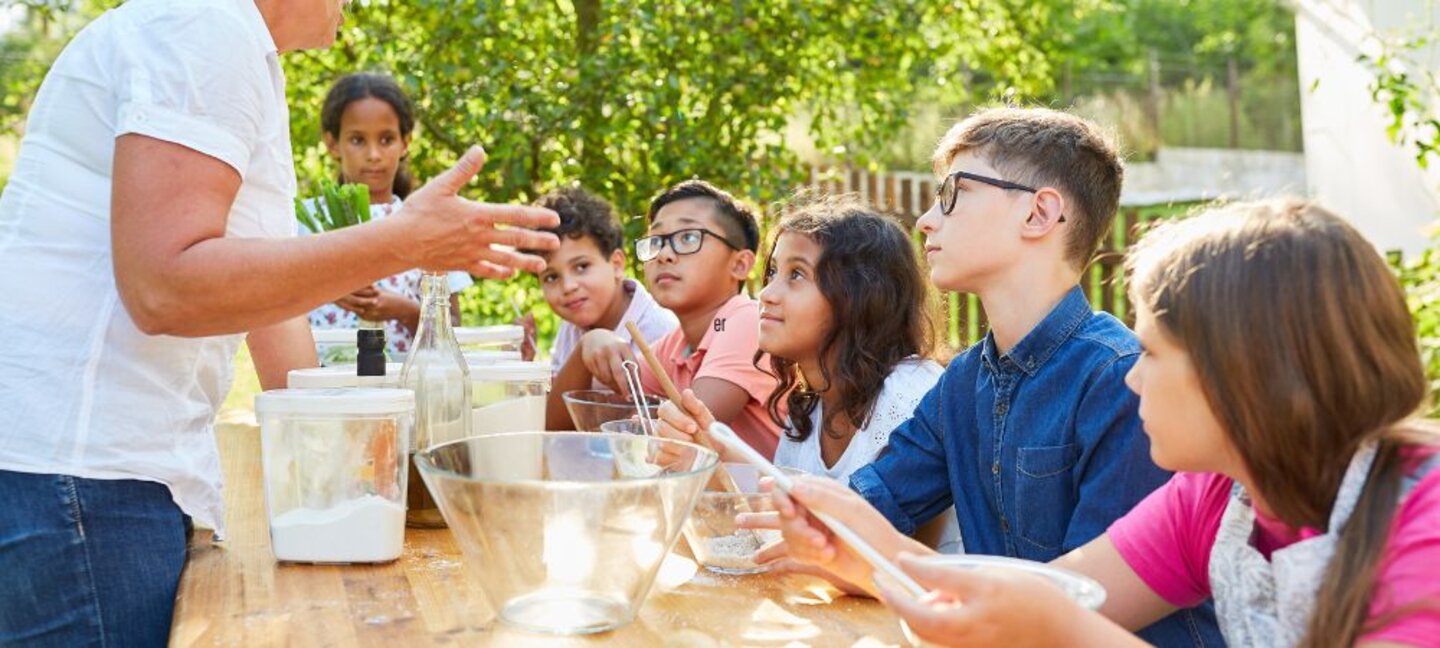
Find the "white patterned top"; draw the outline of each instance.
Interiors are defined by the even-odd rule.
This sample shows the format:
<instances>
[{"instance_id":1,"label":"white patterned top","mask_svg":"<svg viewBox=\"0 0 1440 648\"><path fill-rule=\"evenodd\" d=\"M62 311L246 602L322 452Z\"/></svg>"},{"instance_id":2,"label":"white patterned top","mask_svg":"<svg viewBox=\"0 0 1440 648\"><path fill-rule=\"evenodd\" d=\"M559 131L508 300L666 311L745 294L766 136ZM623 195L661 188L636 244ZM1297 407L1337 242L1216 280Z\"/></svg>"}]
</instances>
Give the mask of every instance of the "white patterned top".
<instances>
[{"instance_id":1,"label":"white patterned top","mask_svg":"<svg viewBox=\"0 0 1440 648\"><path fill-rule=\"evenodd\" d=\"M825 466L822 456L820 442L823 407L818 403L811 415L813 432L803 441L794 441L783 433L773 461L777 465L799 469L809 474L824 476L847 484L853 471L874 461L888 444L891 432L912 417L921 400L936 384L943 373L943 367L931 360L912 357L898 363L888 377L864 426L856 432L842 456L832 466ZM943 553L961 553L963 549L955 513L952 507L941 515L947 520L938 548Z\"/></svg>"},{"instance_id":2,"label":"white patterned top","mask_svg":"<svg viewBox=\"0 0 1440 648\"><path fill-rule=\"evenodd\" d=\"M813 432L803 441L795 441L784 435L776 451L775 463L845 482L855 470L874 461L887 445L891 432L902 423L911 418L922 398L938 381L944 369L934 361L911 358L899 362L886 379L880 394L863 428L857 431L842 456L831 466L825 466L821 453L820 440L823 405L817 404L811 416Z\"/></svg>"}]
</instances>

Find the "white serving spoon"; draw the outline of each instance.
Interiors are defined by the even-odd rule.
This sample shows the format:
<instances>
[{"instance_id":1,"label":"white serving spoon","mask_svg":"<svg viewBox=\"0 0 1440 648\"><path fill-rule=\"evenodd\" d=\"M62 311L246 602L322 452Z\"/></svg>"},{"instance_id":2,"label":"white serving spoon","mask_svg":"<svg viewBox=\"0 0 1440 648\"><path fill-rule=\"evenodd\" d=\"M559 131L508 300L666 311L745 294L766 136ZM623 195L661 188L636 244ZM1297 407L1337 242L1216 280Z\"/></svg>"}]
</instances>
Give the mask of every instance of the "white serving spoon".
<instances>
[{"instance_id":1,"label":"white serving spoon","mask_svg":"<svg viewBox=\"0 0 1440 648\"><path fill-rule=\"evenodd\" d=\"M926 590L895 565L884 557L850 528L830 515L816 511L810 512L844 542L853 549L875 569L883 573L898 583L913 597L919 598L927 594ZM774 480L776 487L788 494L793 486L792 480L767 459L738 437L730 427L717 421L710 425L709 434L711 438L743 456L748 461Z\"/></svg>"}]
</instances>

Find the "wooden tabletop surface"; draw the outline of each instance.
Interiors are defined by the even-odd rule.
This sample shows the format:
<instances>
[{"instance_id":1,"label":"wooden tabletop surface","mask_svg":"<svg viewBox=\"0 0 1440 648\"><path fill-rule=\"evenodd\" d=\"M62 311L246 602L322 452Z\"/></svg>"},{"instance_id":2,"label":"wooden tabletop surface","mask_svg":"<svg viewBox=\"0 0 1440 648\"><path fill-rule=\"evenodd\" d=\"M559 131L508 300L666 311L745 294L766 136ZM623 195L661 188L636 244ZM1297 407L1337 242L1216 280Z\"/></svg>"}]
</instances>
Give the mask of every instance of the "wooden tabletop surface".
<instances>
[{"instance_id":1,"label":"wooden tabletop surface","mask_svg":"<svg viewBox=\"0 0 1440 648\"><path fill-rule=\"evenodd\" d=\"M479 592L449 531L407 529L403 556L392 564L337 566L277 564L272 556L262 490L258 428L245 425L222 425L216 428L225 482L227 540L211 544L209 531L196 531L178 593L171 642L172 646L415 646L438 645L491 646L574 646L600 644L622 646L852 646L869 647L905 645L894 616L873 600L835 596L834 590L816 580L798 576L725 577L694 569L688 559L671 560L634 623L617 631L582 637L558 637L528 633L499 623ZM684 553L684 540L678 542L677 553Z\"/></svg>"}]
</instances>

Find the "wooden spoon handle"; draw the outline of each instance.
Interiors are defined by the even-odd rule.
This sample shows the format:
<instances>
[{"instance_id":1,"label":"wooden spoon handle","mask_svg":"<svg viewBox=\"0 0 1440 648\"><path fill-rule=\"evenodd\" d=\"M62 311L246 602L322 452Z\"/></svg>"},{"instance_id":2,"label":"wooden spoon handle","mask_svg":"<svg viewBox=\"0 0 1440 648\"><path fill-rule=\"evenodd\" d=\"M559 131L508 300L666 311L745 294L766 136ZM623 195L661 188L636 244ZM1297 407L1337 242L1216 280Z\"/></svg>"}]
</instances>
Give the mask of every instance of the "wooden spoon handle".
<instances>
[{"instance_id":1,"label":"wooden spoon handle","mask_svg":"<svg viewBox=\"0 0 1440 648\"><path fill-rule=\"evenodd\" d=\"M668 375L663 369L663 366L646 340L638 327L634 322L626 322L626 326L631 335L632 341L640 351L646 362L668 398L678 406L681 402L682 395Z\"/></svg>"},{"instance_id":2,"label":"wooden spoon handle","mask_svg":"<svg viewBox=\"0 0 1440 648\"><path fill-rule=\"evenodd\" d=\"M626 326L631 335L632 341L640 351L650 369L665 392L668 399L678 407L682 407L682 395L668 375L657 357L634 322L625 322ZM710 485L726 492L735 493L741 492L731 476L721 464L712 478ZM699 444L719 454L719 449L710 443L703 431L695 437ZM748 511L748 504L741 500L742 508ZM644 396L637 394L637 399Z\"/></svg>"}]
</instances>

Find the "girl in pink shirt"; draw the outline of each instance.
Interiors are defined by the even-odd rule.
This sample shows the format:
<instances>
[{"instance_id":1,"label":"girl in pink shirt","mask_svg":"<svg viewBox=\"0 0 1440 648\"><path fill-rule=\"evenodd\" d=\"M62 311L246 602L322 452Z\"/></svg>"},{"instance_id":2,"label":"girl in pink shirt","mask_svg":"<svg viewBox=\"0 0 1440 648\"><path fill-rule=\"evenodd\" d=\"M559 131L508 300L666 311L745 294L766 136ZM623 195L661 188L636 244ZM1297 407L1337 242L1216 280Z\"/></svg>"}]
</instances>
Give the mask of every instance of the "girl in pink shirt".
<instances>
[{"instance_id":1,"label":"girl in pink shirt","mask_svg":"<svg viewBox=\"0 0 1440 648\"><path fill-rule=\"evenodd\" d=\"M1214 598L1221 629L1230 646L1440 646L1440 439L1434 429L1410 419L1426 397L1426 381L1403 292L1381 256L1345 221L1314 205L1290 201L1229 206L1154 230L1130 254L1131 287L1144 354L1126 379L1140 397L1140 414L1157 464L1178 474L1099 538L1056 562L1099 581L1109 593L1099 615L1082 610L1042 579L1013 573L938 567L905 557L900 564L932 593L920 601L884 588L886 600L922 638L939 645L1123 646L1141 643L1130 633L1176 610ZM800 489L795 498L812 510L844 511L814 489ZM864 534L862 512L838 516ZM789 501L777 496L784 517Z\"/></svg>"}]
</instances>

